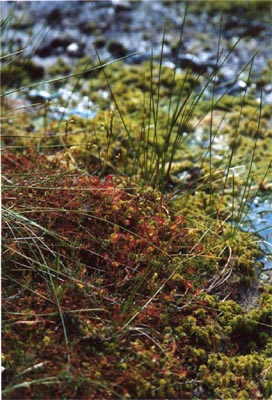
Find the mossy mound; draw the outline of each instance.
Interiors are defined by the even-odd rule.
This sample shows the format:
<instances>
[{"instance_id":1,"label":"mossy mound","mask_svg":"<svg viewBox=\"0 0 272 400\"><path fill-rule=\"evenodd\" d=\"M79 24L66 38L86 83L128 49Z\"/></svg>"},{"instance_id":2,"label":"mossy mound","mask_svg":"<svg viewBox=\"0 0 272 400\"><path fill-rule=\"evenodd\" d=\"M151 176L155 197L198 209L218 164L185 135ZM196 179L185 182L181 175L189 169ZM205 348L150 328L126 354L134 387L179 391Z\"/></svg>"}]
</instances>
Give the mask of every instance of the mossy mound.
<instances>
[{"instance_id":1,"label":"mossy mound","mask_svg":"<svg viewBox=\"0 0 272 400\"><path fill-rule=\"evenodd\" d=\"M127 178L110 175L101 178L75 170L71 171L66 165L32 151L19 155L7 150L2 155L3 173L3 255L2 259L3 295L2 321L3 359L3 398L89 398L154 398L215 399L219 397L243 399L269 398L271 394L270 314L271 310L271 288L264 288L257 307L247 312L237 303L240 292L251 286L254 281L255 268L254 257L259 253L251 235L233 230L230 225L206 212L204 201L201 207L194 207L192 194L177 211L165 196L151 188L138 186Z\"/></svg>"}]
</instances>

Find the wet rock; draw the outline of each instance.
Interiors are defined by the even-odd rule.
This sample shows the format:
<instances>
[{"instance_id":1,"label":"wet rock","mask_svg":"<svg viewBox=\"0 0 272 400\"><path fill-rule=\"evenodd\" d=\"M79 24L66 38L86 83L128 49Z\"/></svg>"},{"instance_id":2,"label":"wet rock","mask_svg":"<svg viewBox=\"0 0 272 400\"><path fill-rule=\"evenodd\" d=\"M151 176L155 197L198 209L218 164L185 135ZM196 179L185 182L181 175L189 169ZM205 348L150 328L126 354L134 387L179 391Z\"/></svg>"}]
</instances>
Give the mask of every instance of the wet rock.
<instances>
[{"instance_id":1,"label":"wet rock","mask_svg":"<svg viewBox=\"0 0 272 400\"><path fill-rule=\"evenodd\" d=\"M228 94L235 94L244 92L246 90L247 86L246 82L242 81L244 80L239 80L233 85L232 85L228 91Z\"/></svg>"},{"instance_id":2,"label":"wet rock","mask_svg":"<svg viewBox=\"0 0 272 400\"><path fill-rule=\"evenodd\" d=\"M241 19L240 17L236 16L232 16L227 20L225 24L224 29L227 34L227 36L231 37L230 34L234 35L233 34L233 30L234 31L240 36L250 36L254 37L258 35L265 29L265 25L259 22L255 21L249 21L245 19Z\"/></svg>"},{"instance_id":3,"label":"wet rock","mask_svg":"<svg viewBox=\"0 0 272 400\"><path fill-rule=\"evenodd\" d=\"M61 9L57 7L56 7L47 15L46 20L49 25L54 26L60 23L61 22L62 16Z\"/></svg>"},{"instance_id":4,"label":"wet rock","mask_svg":"<svg viewBox=\"0 0 272 400\"><path fill-rule=\"evenodd\" d=\"M254 22L247 26L247 27L245 31L245 36L250 36L254 37L258 35L265 29L264 25L256 22Z\"/></svg>"},{"instance_id":5,"label":"wet rock","mask_svg":"<svg viewBox=\"0 0 272 400\"><path fill-rule=\"evenodd\" d=\"M270 98L270 103L272 103L272 84L268 84L264 86L264 92L267 98Z\"/></svg>"},{"instance_id":6,"label":"wet rock","mask_svg":"<svg viewBox=\"0 0 272 400\"><path fill-rule=\"evenodd\" d=\"M32 103L35 103L40 102L38 103L43 103L48 100L51 100L53 96L47 91L45 90L32 89L29 93L28 96L30 100L31 98Z\"/></svg>"},{"instance_id":7,"label":"wet rock","mask_svg":"<svg viewBox=\"0 0 272 400\"><path fill-rule=\"evenodd\" d=\"M216 62L211 60L210 61L204 60L194 55L188 53L184 55L180 55L178 58L178 66L184 69L190 68L193 72L200 74L200 73L209 72L209 70L215 70L217 67Z\"/></svg>"},{"instance_id":8,"label":"wet rock","mask_svg":"<svg viewBox=\"0 0 272 400\"><path fill-rule=\"evenodd\" d=\"M41 57L47 57L53 55L60 55L68 51L69 46L74 43L74 39L68 36L61 36L61 35L54 38L48 38L43 45L36 50L36 54ZM73 56L72 52L70 55Z\"/></svg>"},{"instance_id":9,"label":"wet rock","mask_svg":"<svg viewBox=\"0 0 272 400\"><path fill-rule=\"evenodd\" d=\"M84 34L89 34L93 33L97 30L98 26L96 22L92 21L83 21L80 27L81 32L86 33Z\"/></svg>"},{"instance_id":10,"label":"wet rock","mask_svg":"<svg viewBox=\"0 0 272 400\"><path fill-rule=\"evenodd\" d=\"M84 45L81 43L74 43L76 42L69 44L67 47L67 52L70 57L75 57L79 58L84 56L85 55L84 50Z\"/></svg>"},{"instance_id":11,"label":"wet rock","mask_svg":"<svg viewBox=\"0 0 272 400\"><path fill-rule=\"evenodd\" d=\"M109 52L115 57L122 57L126 55L127 55L127 50L122 44L122 43L113 40L109 42L108 48Z\"/></svg>"},{"instance_id":12,"label":"wet rock","mask_svg":"<svg viewBox=\"0 0 272 400\"><path fill-rule=\"evenodd\" d=\"M113 0L111 1L112 5L116 11L117 12L119 12L131 10L132 6L131 1L121 0Z\"/></svg>"},{"instance_id":13,"label":"wet rock","mask_svg":"<svg viewBox=\"0 0 272 400\"><path fill-rule=\"evenodd\" d=\"M69 37L65 36L59 36L52 40L51 45L53 47L57 49L60 48L65 48L73 42L73 39Z\"/></svg>"},{"instance_id":14,"label":"wet rock","mask_svg":"<svg viewBox=\"0 0 272 400\"><path fill-rule=\"evenodd\" d=\"M242 80L238 80L237 82L228 81L223 78L224 79L219 80L215 88L215 93L218 95L227 95L225 94L232 95L236 95L244 92L247 88L248 87L246 82Z\"/></svg>"},{"instance_id":15,"label":"wet rock","mask_svg":"<svg viewBox=\"0 0 272 400\"><path fill-rule=\"evenodd\" d=\"M94 42L94 46L95 45L97 49L102 48L105 46L106 42L105 38L102 36L98 37Z\"/></svg>"}]
</instances>

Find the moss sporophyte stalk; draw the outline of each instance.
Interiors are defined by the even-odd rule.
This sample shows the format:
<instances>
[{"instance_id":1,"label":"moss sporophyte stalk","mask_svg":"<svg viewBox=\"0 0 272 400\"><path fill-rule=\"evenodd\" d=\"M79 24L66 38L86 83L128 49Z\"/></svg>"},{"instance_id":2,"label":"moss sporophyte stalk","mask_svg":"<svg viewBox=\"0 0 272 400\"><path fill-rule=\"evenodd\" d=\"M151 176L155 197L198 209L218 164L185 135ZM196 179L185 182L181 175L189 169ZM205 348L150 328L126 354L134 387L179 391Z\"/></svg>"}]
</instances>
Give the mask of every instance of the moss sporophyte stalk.
<instances>
[{"instance_id":1,"label":"moss sporophyte stalk","mask_svg":"<svg viewBox=\"0 0 272 400\"><path fill-rule=\"evenodd\" d=\"M213 68L196 71L194 62L184 69L179 64L186 24L185 12L180 36L173 47L174 58L166 64L168 33L165 27L160 52L153 51L147 61L135 65L128 55L124 60L104 60L97 49L97 63L85 56L70 66L60 59L54 71L45 69L42 77L28 73L33 57L26 60L24 52L10 51L3 63L1 108L2 158L2 366L2 395L4 399L24 398L133 399L139 398L162 399L269 399L271 395L271 322L272 288L269 279L261 281L260 237L240 230L249 206L258 192L271 190L270 138L271 134L269 105L265 103L264 83L255 82L254 67L258 55L253 55L234 80L217 87L222 71L239 47L240 40L233 40L226 52L220 45L224 35L224 24L222 18ZM31 104L26 101L27 91L45 86L48 93L63 92L71 96ZM65 114L66 109L81 110L73 93L89 97L88 108L95 103L95 114L86 118L81 113ZM231 94L231 89L242 78L246 85L244 92ZM129 4L115 6L119 14L133 6ZM2 22L2 29L7 29L12 20L12 15ZM84 30L92 31L95 27L88 25ZM56 109L64 111L57 119ZM19 99L24 102L22 107L15 102ZM240 7L237 1L229 7Z\"/></svg>"}]
</instances>

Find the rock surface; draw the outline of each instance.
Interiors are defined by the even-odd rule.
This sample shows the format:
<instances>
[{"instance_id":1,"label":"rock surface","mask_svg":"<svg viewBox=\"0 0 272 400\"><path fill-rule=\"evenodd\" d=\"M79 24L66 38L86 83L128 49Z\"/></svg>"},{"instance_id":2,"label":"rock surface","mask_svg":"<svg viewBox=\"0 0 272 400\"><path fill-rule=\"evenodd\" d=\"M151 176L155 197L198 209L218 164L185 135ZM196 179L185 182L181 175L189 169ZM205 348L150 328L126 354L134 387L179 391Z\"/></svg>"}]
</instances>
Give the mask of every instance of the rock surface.
<instances>
[{"instance_id":1,"label":"rock surface","mask_svg":"<svg viewBox=\"0 0 272 400\"><path fill-rule=\"evenodd\" d=\"M3 2L1 6L4 18L12 9L16 20L10 33L14 43L20 48L29 47L29 33L34 39L31 44L32 50L35 56L35 62L42 65L54 65L60 56L73 65L81 56L90 56L92 60L97 61L97 57L94 43L102 60L125 56L137 52L141 52L136 56L129 58L125 61L132 63L140 63L148 59L152 47L155 55L160 56L164 28L165 26L164 49L164 60L169 62L175 61L175 48L177 47L182 23L185 11L185 1L128 1L112 0L110 1L81 1L65 2L61 1L21 2ZM257 75L264 68L271 54L271 33L269 27L269 18L261 17L255 20L242 12L238 16L231 13L225 13L223 18L220 48L222 55L226 54L239 38L242 38L222 68L222 80L231 79L237 75L241 69L257 51L254 63L253 70ZM191 66L195 72L210 71L216 64L218 48L218 39L221 23L221 13L217 11L206 12L204 8L194 12L189 10L186 18L179 58L180 66L184 68ZM5 39L3 45L5 51Z\"/></svg>"}]
</instances>

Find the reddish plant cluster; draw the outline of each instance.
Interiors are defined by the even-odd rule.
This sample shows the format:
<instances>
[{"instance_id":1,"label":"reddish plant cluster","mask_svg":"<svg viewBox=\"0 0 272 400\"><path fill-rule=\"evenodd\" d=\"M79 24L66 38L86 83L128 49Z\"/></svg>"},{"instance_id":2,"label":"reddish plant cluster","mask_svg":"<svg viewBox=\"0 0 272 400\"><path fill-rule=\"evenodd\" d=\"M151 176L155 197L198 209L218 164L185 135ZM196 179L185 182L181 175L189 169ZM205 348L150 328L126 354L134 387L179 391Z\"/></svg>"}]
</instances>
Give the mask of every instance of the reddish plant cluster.
<instances>
[{"instance_id":1,"label":"reddish plant cluster","mask_svg":"<svg viewBox=\"0 0 272 400\"><path fill-rule=\"evenodd\" d=\"M43 156L31 152L21 155L6 151L2 155L3 173L3 255L2 259L3 293L3 351L6 370L3 376L3 387L9 389L13 384L13 389L4 393L4 398L78 398L82 399L119 398L193 398L193 390L197 393L202 378L206 379L205 398L216 394L203 371L211 353L222 351L225 347L226 352L237 351L237 343L231 343L230 336L226 337L224 325L219 323L220 307L211 296L202 296L199 284L203 285L203 274L196 274L198 266L196 260L203 257L203 246L195 230L190 227L184 216L175 214L160 193L148 188L139 188L123 176L90 176L80 171L71 171L63 166L56 167ZM236 380L234 384L245 388L248 381ZM205 268L210 260L207 256Z\"/></svg>"},{"instance_id":2,"label":"reddish plant cluster","mask_svg":"<svg viewBox=\"0 0 272 400\"><path fill-rule=\"evenodd\" d=\"M194 244L186 226L186 222L184 216L172 216L164 199L157 193L149 189L137 194L127 179L121 177L107 176L102 179L96 176L80 176L64 171L50 173L47 169L38 166L46 164L44 158L35 156L35 166L31 163L30 158L3 154L4 175L12 182L14 196L10 198L10 190L3 190L3 204L8 208L11 204L14 211L22 212L29 220L37 222L42 229L36 228L36 235L42 235L46 259L52 264L57 253L61 263L70 271L81 269L90 280L100 277L102 286L109 286L114 279L118 279L118 284L124 296L124 286L128 281L132 284L141 277L148 276L152 273L159 272L162 278L166 278L169 271L165 268L174 254L188 253ZM28 245L22 244L24 255L29 253ZM24 173L30 170L35 174L28 176ZM113 291L118 291L118 285ZM8 174L12 168L12 175ZM5 227L4 232L9 231Z\"/></svg>"},{"instance_id":3,"label":"reddish plant cluster","mask_svg":"<svg viewBox=\"0 0 272 400\"><path fill-rule=\"evenodd\" d=\"M3 171L5 178L3 189L3 206L14 213L12 217L3 219L3 240L6 246L3 268L4 274L7 278L3 286L5 300L4 307L9 323L14 321L13 312L32 309L33 318L26 317L19 335L11 336L23 349L25 340L32 336L31 328L38 329L41 338L46 331L46 342L55 343L51 351L64 345L60 317L41 317L36 314L53 315L56 308L56 299L48 292L49 274L53 277L59 296L59 300L69 338L78 337L76 349L90 346L90 353L98 354L100 343L104 343L102 319L111 319L110 332L124 324L140 305L145 303L168 278L171 273L170 262L174 254L190 251L194 242L187 230L185 217L172 215L161 195L150 189L138 190L124 177L107 176L103 178L73 173L63 167L55 170L45 157L29 151L24 156L5 151L2 157ZM161 316L164 310L163 305L154 301L147 306L138 318L139 324L150 321L163 327ZM101 308L92 319L71 314L72 310L83 310L91 307ZM135 370L130 379L127 374L124 390L132 390ZM107 377L110 358L108 354L105 365L101 364L99 369ZM90 330L94 333L86 340L82 339L81 329ZM21 362L20 357L8 358L11 367ZM24 286L24 292L17 300L9 301L17 290L21 294ZM160 365L160 356L152 350L152 358ZM43 349L45 357L52 358L47 345ZM54 365L50 362L51 369L61 368L56 357ZM116 381L121 386L121 376L117 370ZM127 338L122 340L124 346L131 347ZM13 347L7 340L3 348ZM83 366L75 359L78 370ZM112 363L116 362L114 353ZM33 294L36 300L33 306ZM56 325L58 330L51 330ZM169 291L174 290L170 284ZM97 388L94 393L100 394ZM186 286L186 280L181 284Z\"/></svg>"}]
</instances>

